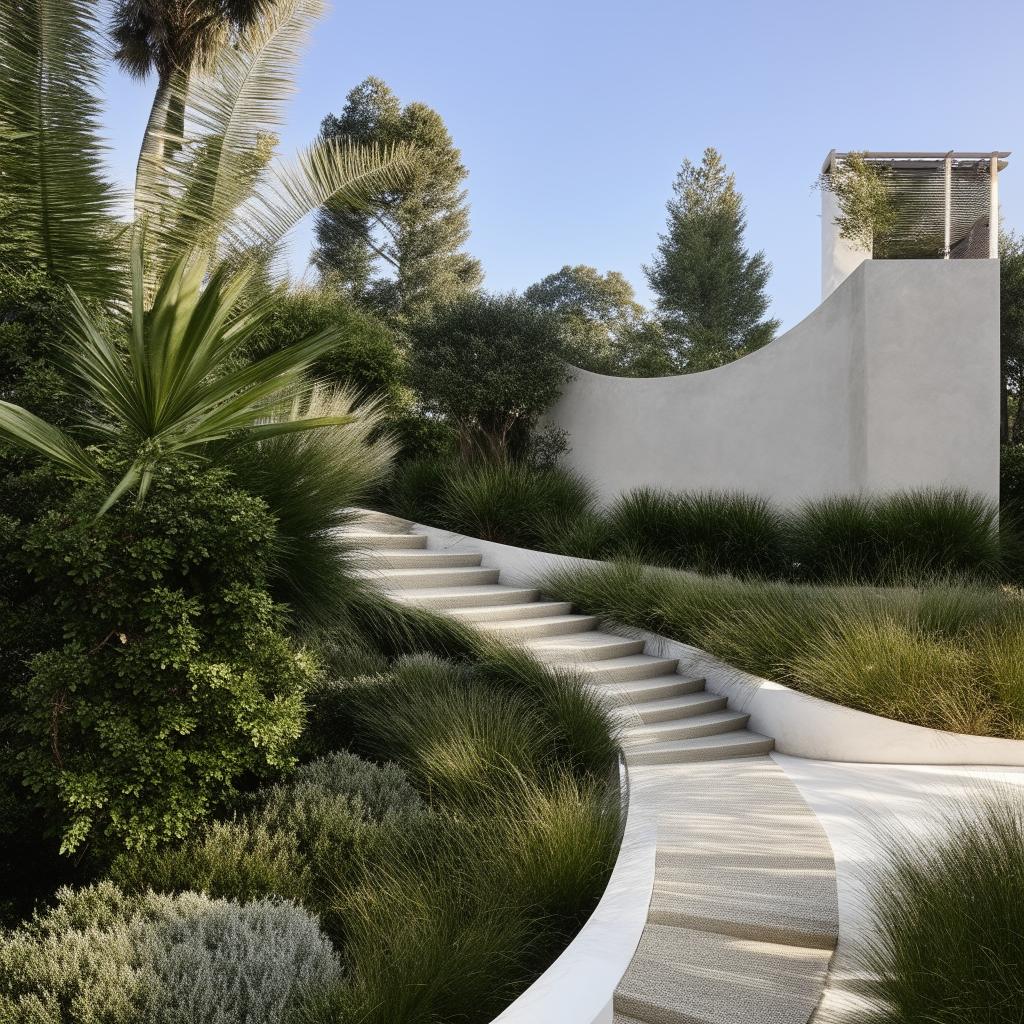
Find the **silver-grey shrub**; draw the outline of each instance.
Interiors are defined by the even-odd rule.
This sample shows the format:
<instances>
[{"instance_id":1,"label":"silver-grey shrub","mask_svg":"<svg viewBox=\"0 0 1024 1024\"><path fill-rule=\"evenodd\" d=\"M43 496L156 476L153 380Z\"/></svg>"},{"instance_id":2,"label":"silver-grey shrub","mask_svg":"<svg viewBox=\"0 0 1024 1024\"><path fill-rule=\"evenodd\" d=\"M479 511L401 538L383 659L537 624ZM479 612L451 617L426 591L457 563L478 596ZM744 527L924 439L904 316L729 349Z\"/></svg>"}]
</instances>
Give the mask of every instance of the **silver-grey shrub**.
<instances>
[{"instance_id":1,"label":"silver-grey shrub","mask_svg":"<svg viewBox=\"0 0 1024 1024\"><path fill-rule=\"evenodd\" d=\"M339 960L315 917L288 901L263 900L244 905L195 893L127 895L108 881L80 890L61 889L54 909L38 914L26 925L0 937L0 1023L5 1024L238 1024L281 1024L342 977Z\"/></svg>"},{"instance_id":2,"label":"silver-grey shrub","mask_svg":"<svg viewBox=\"0 0 1024 1024\"><path fill-rule=\"evenodd\" d=\"M307 1001L341 978L340 962L314 916L288 901L260 901L241 906L231 901L210 899L194 892L178 896L148 896L146 901L152 918L143 930L141 954L147 963L151 995L146 1012L139 1019L150 1024L280 1024Z\"/></svg>"}]
</instances>

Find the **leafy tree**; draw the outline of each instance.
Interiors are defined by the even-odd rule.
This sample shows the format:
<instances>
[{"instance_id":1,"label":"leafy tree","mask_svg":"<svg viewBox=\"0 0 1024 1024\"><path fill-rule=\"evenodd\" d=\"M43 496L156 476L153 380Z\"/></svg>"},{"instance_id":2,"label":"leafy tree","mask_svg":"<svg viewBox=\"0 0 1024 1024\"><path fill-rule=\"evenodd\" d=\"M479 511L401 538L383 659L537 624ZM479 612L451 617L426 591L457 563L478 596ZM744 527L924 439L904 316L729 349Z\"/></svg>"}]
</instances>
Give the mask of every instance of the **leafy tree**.
<instances>
[{"instance_id":1,"label":"leafy tree","mask_svg":"<svg viewBox=\"0 0 1024 1024\"><path fill-rule=\"evenodd\" d=\"M657 307L676 362L690 372L705 370L725 364L772 341L779 321L764 318L770 301L764 292L771 270L762 252L750 255L743 244L745 217L741 198L719 152L708 147L699 166L685 159L673 187L674 197L667 203L668 223L652 265L644 269L657 298Z\"/></svg>"},{"instance_id":2,"label":"leafy tree","mask_svg":"<svg viewBox=\"0 0 1024 1024\"><path fill-rule=\"evenodd\" d=\"M554 402L571 373L561 354L558 320L516 294L490 296L474 292L435 310L431 316L413 325L412 340L411 380L428 412L441 415L457 428L462 455L497 458L528 456L538 416Z\"/></svg>"},{"instance_id":3,"label":"leafy tree","mask_svg":"<svg viewBox=\"0 0 1024 1024\"><path fill-rule=\"evenodd\" d=\"M386 83L371 76L349 93L342 114L324 117L320 137L326 141L343 139L382 146L413 145L413 169L398 187L380 193L375 210L363 210L328 202L319 214L316 228L317 240L314 263L326 279L372 307L408 321L479 286L482 276L479 263L461 250L469 236L469 215L463 183L468 173L440 115L424 103L412 102L403 107Z\"/></svg>"},{"instance_id":4,"label":"leafy tree","mask_svg":"<svg viewBox=\"0 0 1024 1024\"><path fill-rule=\"evenodd\" d=\"M636 300L632 287L620 273L612 271L602 275L595 268L585 265L565 266L525 290L524 299L557 316L561 327L565 356L571 363L596 372L618 375L653 376L674 372L675 368L668 353L663 350L664 339L656 324L649 320L643 307Z\"/></svg>"},{"instance_id":5,"label":"leafy tree","mask_svg":"<svg viewBox=\"0 0 1024 1024\"><path fill-rule=\"evenodd\" d=\"M1024 335L1024 240L1010 232L1000 235L1000 330L1002 377L1001 410L1001 438L1004 443L1024 443Z\"/></svg>"}]
</instances>

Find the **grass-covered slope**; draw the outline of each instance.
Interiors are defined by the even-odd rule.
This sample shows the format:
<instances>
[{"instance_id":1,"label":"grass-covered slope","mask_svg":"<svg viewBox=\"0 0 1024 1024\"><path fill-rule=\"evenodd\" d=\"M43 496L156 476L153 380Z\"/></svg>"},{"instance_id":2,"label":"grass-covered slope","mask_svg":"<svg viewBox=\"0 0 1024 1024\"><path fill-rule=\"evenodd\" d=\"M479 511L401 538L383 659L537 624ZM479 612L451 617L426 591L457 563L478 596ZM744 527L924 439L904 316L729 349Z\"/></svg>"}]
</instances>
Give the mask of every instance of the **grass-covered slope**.
<instances>
[{"instance_id":1,"label":"grass-covered slope","mask_svg":"<svg viewBox=\"0 0 1024 1024\"><path fill-rule=\"evenodd\" d=\"M707 577L616 562L602 568L555 571L546 579L547 590L587 611L696 646L748 672L849 707L922 726L981 735L1024 738L1024 598L1017 592L987 587L947 584L916 588L881 588L800 585Z\"/></svg>"}]
</instances>

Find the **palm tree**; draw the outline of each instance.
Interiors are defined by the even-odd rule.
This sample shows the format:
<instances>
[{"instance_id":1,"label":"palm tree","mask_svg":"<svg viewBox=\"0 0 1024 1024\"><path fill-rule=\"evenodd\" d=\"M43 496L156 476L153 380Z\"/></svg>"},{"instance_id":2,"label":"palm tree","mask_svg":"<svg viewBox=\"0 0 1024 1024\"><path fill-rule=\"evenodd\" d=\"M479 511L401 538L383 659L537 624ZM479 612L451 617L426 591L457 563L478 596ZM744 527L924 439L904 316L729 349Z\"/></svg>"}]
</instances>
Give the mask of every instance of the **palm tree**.
<instances>
[{"instance_id":1,"label":"palm tree","mask_svg":"<svg viewBox=\"0 0 1024 1024\"><path fill-rule=\"evenodd\" d=\"M176 152L147 155L136 193L137 220L130 228L130 326L126 354L117 328L112 332L92 316L83 300L98 295L117 268L118 250L106 209L83 208L76 218L72 201L77 183L102 183L94 158L99 149L89 125L79 129L89 143L84 154L68 152L74 140L52 134L50 124L68 124L70 93L46 93L58 116L39 116L37 92L67 73L85 95L97 74L96 40L88 0L25 0L0 7L0 93L5 102L0 137L16 139L38 156L28 169L0 155L0 195L14 183L16 195L33 196L35 215L15 225L32 237L32 247L49 254L48 271L71 286L73 342L62 353L73 389L99 412L81 425L84 438L128 454L122 476L112 484L104 509L132 488L142 501L156 465L171 455L211 456L214 442L249 443L280 434L347 423L348 415L284 417L274 411L295 402L305 369L340 340L331 330L239 368L236 358L268 312L269 299L252 290L255 268L301 218L328 201L364 206L396 184L410 167L409 151L317 142L288 163L268 160L266 141L280 122L282 102L291 87L291 72L310 23L322 10L321 0L283 0L247 30L178 96L190 128ZM51 460L79 478L102 479L104 463L76 438L11 403L0 403L0 438ZM75 231L94 244L106 239L110 264L100 273L83 258ZM38 89L19 95L6 70L11 66ZM54 162L65 172L63 180L51 170ZM86 69L74 80L72 66Z\"/></svg>"},{"instance_id":2,"label":"palm tree","mask_svg":"<svg viewBox=\"0 0 1024 1024\"><path fill-rule=\"evenodd\" d=\"M272 0L119 0L113 13L111 35L116 46L114 58L132 77L142 79L156 71L157 85L140 155L161 152L170 139L183 137L185 108L182 98L193 70L199 67L209 67L230 37L252 26L267 12Z\"/></svg>"}]
</instances>

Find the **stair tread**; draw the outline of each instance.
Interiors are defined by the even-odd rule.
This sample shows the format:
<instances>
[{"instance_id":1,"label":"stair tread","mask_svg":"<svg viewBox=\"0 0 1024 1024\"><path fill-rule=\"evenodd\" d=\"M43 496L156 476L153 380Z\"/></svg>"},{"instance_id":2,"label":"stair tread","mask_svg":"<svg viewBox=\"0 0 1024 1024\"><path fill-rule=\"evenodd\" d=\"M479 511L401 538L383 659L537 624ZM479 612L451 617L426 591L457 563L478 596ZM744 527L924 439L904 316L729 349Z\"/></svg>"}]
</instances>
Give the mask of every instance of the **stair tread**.
<instances>
[{"instance_id":1,"label":"stair tread","mask_svg":"<svg viewBox=\"0 0 1024 1024\"><path fill-rule=\"evenodd\" d=\"M482 628L498 630L497 629L513 631L533 625L539 624L552 625L576 625L584 623L597 623L597 616L570 613L569 614L500 620L486 621L480 624ZM555 634L542 639L551 640L562 639L560 634ZM580 637L579 633L568 633L564 636Z\"/></svg>"},{"instance_id":2,"label":"stair tread","mask_svg":"<svg viewBox=\"0 0 1024 1024\"><path fill-rule=\"evenodd\" d=\"M806 1024L821 995L831 951L759 942L668 925L648 924L629 967L615 994L616 1012L659 1024Z\"/></svg>"},{"instance_id":3,"label":"stair tread","mask_svg":"<svg viewBox=\"0 0 1024 1024\"><path fill-rule=\"evenodd\" d=\"M362 570L364 574L372 578L379 578L386 579L393 576L410 576L420 578L429 579L448 574L469 579L478 578L481 573L493 574L497 575L499 570L485 567L475 566L398 567L368 566Z\"/></svg>"},{"instance_id":4,"label":"stair tread","mask_svg":"<svg viewBox=\"0 0 1024 1024\"><path fill-rule=\"evenodd\" d=\"M432 608L447 615L460 608L486 608L496 604L508 604L512 602L526 604L536 602L540 592L533 588L526 588L497 583L472 583L460 582L455 584L421 586L412 590L382 586L382 590L390 599L415 606ZM386 584L387 580L379 579L379 583Z\"/></svg>"},{"instance_id":5,"label":"stair tread","mask_svg":"<svg viewBox=\"0 0 1024 1024\"><path fill-rule=\"evenodd\" d=\"M572 607L571 603L546 600L534 600L515 603L471 606L449 609L449 613L454 617L476 623L502 622L506 619L522 619L543 618L570 614Z\"/></svg>"},{"instance_id":6,"label":"stair tread","mask_svg":"<svg viewBox=\"0 0 1024 1024\"><path fill-rule=\"evenodd\" d=\"M705 679L684 676L674 672L627 680L622 680L606 682L589 680L598 692L623 702L622 713L641 712L649 704L654 704L664 700L674 700L681 696L697 695L703 693Z\"/></svg>"},{"instance_id":7,"label":"stair tread","mask_svg":"<svg viewBox=\"0 0 1024 1024\"><path fill-rule=\"evenodd\" d=\"M659 720L653 716L676 717L685 717L699 715L725 707L726 698L701 690L647 701L633 709L623 709L622 713L624 717L631 715L640 715L645 723Z\"/></svg>"},{"instance_id":8,"label":"stair tread","mask_svg":"<svg viewBox=\"0 0 1024 1024\"><path fill-rule=\"evenodd\" d=\"M675 739L639 744L630 744L625 750L627 761L638 766L679 763L708 760L719 760L732 757L750 757L767 754L774 746L774 739L743 729L696 737Z\"/></svg>"},{"instance_id":9,"label":"stair tread","mask_svg":"<svg viewBox=\"0 0 1024 1024\"><path fill-rule=\"evenodd\" d=\"M718 727L738 730L743 729L749 719L749 714L724 709L701 714L688 716L626 728L623 732L624 739L635 745L640 744L645 746L659 742L663 739L686 738L685 736L666 737L667 734L680 730L692 731L694 739L699 737L703 729ZM723 728L721 734L728 730Z\"/></svg>"},{"instance_id":10,"label":"stair tread","mask_svg":"<svg viewBox=\"0 0 1024 1024\"><path fill-rule=\"evenodd\" d=\"M538 638L531 642L531 646L546 648L569 648L578 647L583 648L642 643L643 642L626 637L596 630L588 633Z\"/></svg>"}]
</instances>

